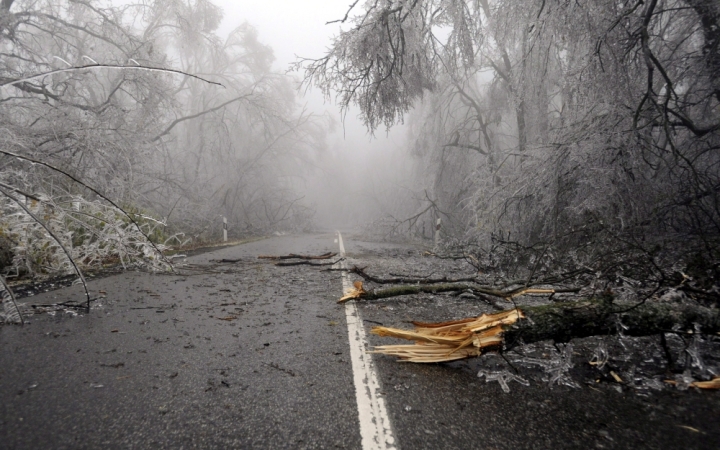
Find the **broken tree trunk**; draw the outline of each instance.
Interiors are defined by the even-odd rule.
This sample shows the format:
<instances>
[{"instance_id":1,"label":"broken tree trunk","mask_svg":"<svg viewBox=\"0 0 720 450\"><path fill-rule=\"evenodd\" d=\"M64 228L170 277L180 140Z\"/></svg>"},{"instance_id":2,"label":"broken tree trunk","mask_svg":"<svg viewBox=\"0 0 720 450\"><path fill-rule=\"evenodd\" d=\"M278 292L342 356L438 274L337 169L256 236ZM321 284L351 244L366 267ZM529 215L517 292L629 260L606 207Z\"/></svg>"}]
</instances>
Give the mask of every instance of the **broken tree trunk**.
<instances>
[{"instance_id":1,"label":"broken tree trunk","mask_svg":"<svg viewBox=\"0 0 720 450\"><path fill-rule=\"evenodd\" d=\"M488 350L509 349L522 344L548 340L566 342L573 338L622 333L634 336L645 336L668 332L691 332L696 329L705 334L715 334L720 332L720 310L687 303L676 303L657 301L647 301L636 304L617 304L605 298L576 302L558 303L512 310L458 321L435 324L415 323L416 330L412 331L382 327L374 327L372 332L381 336L396 337L415 341L415 345L387 345L374 348L374 352L398 356L401 360L413 362L439 362L477 356ZM490 321L504 319L501 325L495 324L490 329L476 329L469 325L479 321Z\"/></svg>"},{"instance_id":2,"label":"broken tree trunk","mask_svg":"<svg viewBox=\"0 0 720 450\"><path fill-rule=\"evenodd\" d=\"M528 320L520 321L504 330L504 342L507 349L523 343L529 343L547 340L566 342L573 338L622 333L631 336L647 336L673 331L693 333L697 324L703 334L714 334L720 332L720 310L689 303L677 303L654 300L649 300L636 304L613 303L606 299L596 299L577 302L557 303L541 306L522 308Z\"/></svg>"}]
</instances>

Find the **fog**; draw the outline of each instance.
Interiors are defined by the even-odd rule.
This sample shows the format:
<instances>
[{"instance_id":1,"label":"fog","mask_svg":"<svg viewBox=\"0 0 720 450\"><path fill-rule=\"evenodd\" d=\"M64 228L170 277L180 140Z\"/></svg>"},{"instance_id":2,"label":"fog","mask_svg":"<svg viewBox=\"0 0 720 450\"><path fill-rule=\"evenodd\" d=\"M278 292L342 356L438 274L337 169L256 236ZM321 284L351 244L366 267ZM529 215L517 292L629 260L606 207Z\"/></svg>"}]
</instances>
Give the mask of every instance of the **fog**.
<instances>
[{"instance_id":1,"label":"fog","mask_svg":"<svg viewBox=\"0 0 720 450\"><path fill-rule=\"evenodd\" d=\"M318 89L301 87L298 101L313 114L326 118L328 126L326 139L327 147L320 155L299 189L317 212L315 219L318 226L329 228L355 228L387 212L388 205L383 202L393 191L392 186L404 185L408 181L397 179L400 172L391 169L409 164L401 157L407 153L405 145L407 131L402 125L379 130L372 135L358 117L359 111L353 107L344 112L335 104L334 98L326 99ZM341 25L326 23L344 18L348 4L329 0L294 2L275 0L264 2L218 0L214 2L223 9L224 17L218 31L219 36L225 36L245 21L257 29L259 40L272 48L275 59L273 67L277 72L287 73L299 81L303 74L291 70L291 65L300 58L321 58L332 43L332 39L341 29Z\"/></svg>"}]
</instances>

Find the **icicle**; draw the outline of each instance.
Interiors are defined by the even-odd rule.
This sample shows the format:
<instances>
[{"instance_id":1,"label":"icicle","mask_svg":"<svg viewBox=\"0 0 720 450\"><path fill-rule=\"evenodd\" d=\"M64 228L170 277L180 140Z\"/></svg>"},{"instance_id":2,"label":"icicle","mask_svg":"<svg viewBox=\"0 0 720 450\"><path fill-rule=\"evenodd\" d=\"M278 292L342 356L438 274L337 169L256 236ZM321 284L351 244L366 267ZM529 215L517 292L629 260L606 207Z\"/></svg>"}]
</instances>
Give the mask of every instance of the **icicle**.
<instances>
[{"instance_id":1,"label":"icicle","mask_svg":"<svg viewBox=\"0 0 720 450\"><path fill-rule=\"evenodd\" d=\"M553 352L552 359L526 358L520 360L521 363L532 364L542 367L550 377L542 380L545 381L551 386L555 384L564 385L575 388L579 388L578 384L572 380L567 372L573 367L572 359L573 349L573 344L567 343L561 352Z\"/></svg>"},{"instance_id":2,"label":"icicle","mask_svg":"<svg viewBox=\"0 0 720 450\"><path fill-rule=\"evenodd\" d=\"M624 350L628 350L626 345L624 332L630 328L623 324L621 318L618 314L616 317L616 326L618 343L622 346Z\"/></svg>"},{"instance_id":3,"label":"icicle","mask_svg":"<svg viewBox=\"0 0 720 450\"><path fill-rule=\"evenodd\" d=\"M699 348L699 344L700 336L696 333L691 337L690 342L686 350L685 350L691 359L691 367L695 367L699 369L701 373L706 371L706 367L701 357Z\"/></svg>"},{"instance_id":4,"label":"icicle","mask_svg":"<svg viewBox=\"0 0 720 450\"><path fill-rule=\"evenodd\" d=\"M529 382L523 378L517 375L511 373L506 370L495 372L480 370L477 375L477 376L481 378L484 376L486 380L486 383L493 381L497 381L500 385L502 389L505 393L509 393L510 389L508 383L511 381L515 381L525 386L529 386Z\"/></svg>"},{"instance_id":5,"label":"icicle","mask_svg":"<svg viewBox=\"0 0 720 450\"><path fill-rule=\"evenodd\" d=\"M601 340L595 350L592 357L589 361L590 365L596 366L597 369L602 369L607 362L609 358L607 347L604 341Z\"/></svg>"}]
</instances>

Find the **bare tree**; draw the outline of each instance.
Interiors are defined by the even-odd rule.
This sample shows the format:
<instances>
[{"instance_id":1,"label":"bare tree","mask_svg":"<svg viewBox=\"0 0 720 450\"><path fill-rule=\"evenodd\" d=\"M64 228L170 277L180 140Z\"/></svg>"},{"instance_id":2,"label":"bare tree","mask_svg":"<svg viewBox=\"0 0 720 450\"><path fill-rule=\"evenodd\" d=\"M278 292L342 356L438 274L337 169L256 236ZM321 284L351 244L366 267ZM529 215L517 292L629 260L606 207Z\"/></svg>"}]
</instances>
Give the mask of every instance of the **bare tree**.
<instances>
[{"instance_id":1,"label":"bare tree","mask_svg":"<svg viewBox=\"0 0 720 450\"><path fill-rule=\"evenodd\" d=\"M271 71L272 50L260 43L253 28L243 24L223 43L214 33L223 15L219 9L206 0L186 2L160 0L113 7L91 0L2 2L0 6L0 46L4 56L0 69L0 140L1 234L4 245L12 246L14 268L39 277L114 262L122 264L145 263L157 269L165 267L161 253L164 244L185 242L182 232L199 236L207 228L206 239L218 234L221 215L229 218L236 234L266 231L271 227L302 227L308 224L313 214L297 192L303 181L294 175L322 150L324 135L314 118L297 108L291 79Z\"/></svg>"}]
</instances>

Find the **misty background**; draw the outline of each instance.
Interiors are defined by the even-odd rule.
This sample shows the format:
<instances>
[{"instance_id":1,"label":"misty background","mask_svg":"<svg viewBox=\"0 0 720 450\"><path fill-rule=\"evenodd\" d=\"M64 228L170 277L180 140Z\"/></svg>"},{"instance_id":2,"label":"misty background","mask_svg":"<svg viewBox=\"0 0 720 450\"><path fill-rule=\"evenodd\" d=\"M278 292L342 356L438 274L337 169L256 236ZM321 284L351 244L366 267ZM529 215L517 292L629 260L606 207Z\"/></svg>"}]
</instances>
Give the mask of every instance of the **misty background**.
<instances>
[{"instance_id":1,"label":"misty background","mask_svg":"<svg viewBox=\"0 0 720 450\"><path fill-rule=\"evenodd\" d=\"M334 98L326 99L317 88L299 87L298 102L314 114L327 120L326 152L303 187L308 202L316 211L316 224L328 228L355 228L390 212L394 204L385 202L398 189L406 189L407 180L400 175L408 176L407 163L404 159L407 131L402 125L371 134L358 117L359 112L356 107L343 112L336 104ZM259 39L272 48L274 59L273 68L280 73L286 73L299 82L303 75L290 67L300 58L317 58L323 55L331 45L332 39L341 29L341 24L328 23L342 18L346 14L349 4L330 0L323 1L291 2L276 0L261 3L223 0L215 2L225 13L217 32L219 36L226 36L242 23L247 22L257 30Z\"/></svg>"},{"instance_id":2,"label":"misty background","mask_svg":"<svg viewBox=\"0 0 720 450\"><path fill-rule=\"evenodd\" d=\"M657 267L698 265L706 275L720 270L717 252L720 229L720 118L718 4L705 0L635 2L631 5L608 0L586 5L567 3L451 0L343 2L241 2L198 0L144 0L140 2L73 0L5 0L0 5L3 55L0 112L0 188L3 216L0 226L4 266L37 274L70 271L74 260L84 265L163 259L156 255L162 248L219 241L225 217L230 238L319 229L352 228L381 239L412 240L431 245L438 218L442 221L442 243L465 254L472 251L482 267L499 267L509 261L538 271L590 267L604 273L642 267L633 277L645 277Z\"/></svg>"}]
</instances>

